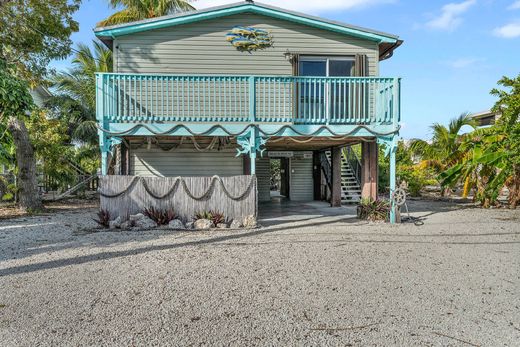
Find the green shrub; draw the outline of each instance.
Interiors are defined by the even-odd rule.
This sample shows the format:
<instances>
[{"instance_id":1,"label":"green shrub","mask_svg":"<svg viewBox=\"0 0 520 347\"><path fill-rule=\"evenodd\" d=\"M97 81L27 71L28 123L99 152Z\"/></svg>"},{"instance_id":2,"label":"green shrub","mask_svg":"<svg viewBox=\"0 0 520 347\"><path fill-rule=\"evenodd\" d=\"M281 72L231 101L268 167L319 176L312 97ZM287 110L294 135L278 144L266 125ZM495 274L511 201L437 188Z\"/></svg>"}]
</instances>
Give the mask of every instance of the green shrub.
<instances>
[{"instance_id":1,"label":"green shrub","mask_svg":"<svg viewBox=\"0 0 520 347\"><path fill-rule=\"evenodd\" d=\"M14 199L14 195L12 193L8 192L4 194L3 194L1 198L3 202L4 201L12 201Z\"/></svg>"},{"instance_id":2,"label":"green shrub","mask_svg":"<svg viewBox=\"0 0 520 347\"><path fill-rule=\"evenodd\" d=\"M421 191L426 185L431 184L435 184L435 180L430 179L430 174L428 170L415 165L406 166L404 165L398 168L397 177L398 175L398 181L401 185L401 183L406 182L407 190L410 196L416 197L420 196Z\"/></svg>"}]
</instances>

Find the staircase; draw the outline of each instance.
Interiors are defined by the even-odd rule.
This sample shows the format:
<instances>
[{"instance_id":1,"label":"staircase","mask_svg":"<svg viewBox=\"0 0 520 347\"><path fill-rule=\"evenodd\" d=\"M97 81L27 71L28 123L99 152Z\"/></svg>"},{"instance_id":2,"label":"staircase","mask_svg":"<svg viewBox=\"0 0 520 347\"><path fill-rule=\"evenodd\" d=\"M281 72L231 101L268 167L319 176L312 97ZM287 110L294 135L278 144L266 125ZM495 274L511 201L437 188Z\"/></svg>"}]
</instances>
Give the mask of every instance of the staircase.
<instances>
[{"instance_id":1,"label":"staircase","mask_svg":"<svg viewBox=\"0 0 520 347\"><path fill-rule=\"evenodd\" d=\"M351 147L347 147L342 150L341 171L341 199L342 203L358 203L361 199L361 188L360 184L361 176L361 165L357 157ZM325 154L327 160L327 164L322 162L322 168L325 174L326 179L330 190L331 186L331 174L330 170L331 156L331 151L326 151Z\"/></svg>"},{"instance_id":2,"label":"staircase","mask_svg":"<svg viewBox=\"0 0 520 347\"><path fill-rule=\"evenodd\" d=\"M48 200L60 200L73 195L82 189L89 191L96 191L98 186L98 178L97 173L94 174L84 171L81 166L68 158L62 158L64 164L66 164L74 174L74 182L68 184L68 185L62 192L57 192L58 188L64 189L58 180L50 177L43 174L42 183L39 190L49 195L45 197Z\"/></svg>"}]
</instances>

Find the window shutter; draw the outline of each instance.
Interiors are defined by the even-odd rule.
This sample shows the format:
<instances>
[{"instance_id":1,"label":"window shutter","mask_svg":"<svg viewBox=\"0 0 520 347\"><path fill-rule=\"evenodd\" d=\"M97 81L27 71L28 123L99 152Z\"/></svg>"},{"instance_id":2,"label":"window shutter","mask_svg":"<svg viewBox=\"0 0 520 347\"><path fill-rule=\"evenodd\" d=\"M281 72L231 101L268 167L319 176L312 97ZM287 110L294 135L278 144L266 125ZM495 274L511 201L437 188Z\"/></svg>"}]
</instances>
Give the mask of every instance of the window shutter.
<instances>
[{"instance_id":1,"label":"window shutter","mask_svg":"<svg viewBox=\"0 0 520 347\"><path fill-rule=\"evenodd\" d=\"M368 86L364 83L357 85L356 90L356 96L354 104L354 113L356 118L365 119L368 115L362 113L367 112L369 104L368 103ZM354 69L354 73L355 77L365 77L369 75L368 70L368 59L367 55L363 54L356 54L355 59Z\"/></svg>"},{"instance_id":2,"label":"window shutter","mask_svg":"<svg viewBox=\"0 0 520 347\"><path fill-rule=\"evenodd\" d=\"M368 76L368 59L367 55L363 54L356 54L355 58L354 71L354 75L357 77L364 77Z\"/></svg>"},{"instance_id":3,"label":"window shutter","mask_svg":"<svg viewBox=\"0 0 520 347\"><path fill-rule=\"evenodd\" d=\"M294 54L291 61L292 65L292 75L294 76L298 76L299 74L299 54Z\"/></svg>"}]
</instances>

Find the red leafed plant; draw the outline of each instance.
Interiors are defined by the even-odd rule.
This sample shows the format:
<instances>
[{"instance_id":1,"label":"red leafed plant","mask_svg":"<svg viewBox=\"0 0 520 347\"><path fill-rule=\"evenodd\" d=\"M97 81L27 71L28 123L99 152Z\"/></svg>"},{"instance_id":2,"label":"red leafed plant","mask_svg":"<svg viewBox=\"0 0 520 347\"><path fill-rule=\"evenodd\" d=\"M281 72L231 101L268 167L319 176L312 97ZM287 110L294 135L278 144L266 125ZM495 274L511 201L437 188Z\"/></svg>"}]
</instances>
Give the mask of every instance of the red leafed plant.
<instances>
[{"instance_id":1,"label":"red leafed plant","mask_svg":"<svg viewBox=\"0 0 520 347\"><path fill-rule=\"evenodd\" d=\"M164 210L153 208L155 207L151 207L144 210L144 214L149 218L153 220L158 226L163 225L167 225L171 221L175 219L176 215L173 209L164 209Z\"/></svg>"},{"instance_id":2,"label":"red leafed plant","mask_svg":"<svg viewBox=\"0 0 520 347\"><path fill-rule=\"evenodd\" d=\"M211 215L210 221L211 220L214 226L217 226L218 224L225 223L226 221L226 219L223 213L214 210L209 212L210 216Z\"/></svg>"},{"instance_id":3,"label":"red leafed plant","mask_svg":"<svg viewBox=\"0 0 520 347\"><path fill-rule=\"evenodd\" d=\"M93 219L97 224L104 228L109 228L110 216L110 214L108 210L100 209L97 214L98 219Z\"/></svg>"}]
</instances>

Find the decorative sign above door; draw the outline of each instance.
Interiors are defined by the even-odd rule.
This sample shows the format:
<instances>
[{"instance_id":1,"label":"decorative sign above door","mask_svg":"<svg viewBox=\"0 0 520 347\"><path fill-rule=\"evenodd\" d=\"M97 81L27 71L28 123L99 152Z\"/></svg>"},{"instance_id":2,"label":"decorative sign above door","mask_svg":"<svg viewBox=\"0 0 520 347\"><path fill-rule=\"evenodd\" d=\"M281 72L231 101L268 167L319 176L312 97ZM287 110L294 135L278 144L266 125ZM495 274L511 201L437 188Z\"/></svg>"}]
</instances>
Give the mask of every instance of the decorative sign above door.
<instances>
[{"instance_id":1,"label":"decorative sign above door","mask_svg":"<svg viewBox=\"0 0 520 347\"><path fill-rule=\"evenodd\" d=\"M294 156L294 152L292 151L268 151L268 157L273 158L291 158Z\"/></svg>"},{"instance_id":2,"label":"decorative sign above door","mask_svg":"<svg viewBox=\"0 0 520 347\"><path fill-rule=\"evenodd\" d=\"M226 40L239 51L243 52L246 51L250 53L254 51L265 49L273 46L273 39L271 34L267 30L259 29L251 27L236 26L231 29L230 32L226 34Z\"/></svg>"}]
</instances>

